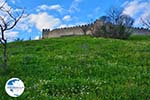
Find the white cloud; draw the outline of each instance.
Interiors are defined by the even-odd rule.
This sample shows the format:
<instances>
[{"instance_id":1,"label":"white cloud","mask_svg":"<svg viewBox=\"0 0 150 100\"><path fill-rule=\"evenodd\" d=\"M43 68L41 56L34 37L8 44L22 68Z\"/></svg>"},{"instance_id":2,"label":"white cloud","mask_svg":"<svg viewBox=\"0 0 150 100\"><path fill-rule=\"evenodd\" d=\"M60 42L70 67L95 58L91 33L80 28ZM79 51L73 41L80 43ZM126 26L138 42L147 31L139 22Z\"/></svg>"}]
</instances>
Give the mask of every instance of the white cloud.
<instances>
[{"instance_id":1,"label":"white cloud","mask_svg":"<svg viewBox=\"0 0 150 100\"><path fill-rule=\"evenodd\" d=\"M71 5L69 9L69 12L72 13L76 11L80 11L79 7L79 3L80 4L82 0L74 0Z\"/></svg>"},{"instance_id":2,"label":"white cloud","mask_svg":"<svg viewBox=\"0 0 150 100\"><path fill-rule=\"evenodd\" d=\"M37 10L38 12L42 10L45 10L43 11L48 10L55 10L61 13L63 10L63 8L58 4L54 5L50 5L50 6L43 4L45 5L38 6Z\"/></svg>"},{"instance_id":3,"label":"white cloud","mask_svg":"<svg viewBox=\"0 0 150 100\"><path fill-rule=\"evenodd\" d=\"M90 18L97 17L98 16L99 18L99 14L101 9L99 6L95 8L92 12L93 13L91 13L87 16Z\"/></svg>"},{"instance_id":4,"label":"white cloud","mask_svg":"<svg viewBox=\"0 0 150 100\"><path fill-rule=\"evenodd\" d=\"M48 9L54 10L58 10L58 11L62 9L62 7L61 6L57 4L58 5L54 5L50 6L50 8Z\"/></svg>"},{"instance_id":5,"label":"white cloud","mask_svg":"<svg viewBox=\"0 0 150 100\"><path fill-rule=\"evenodd\" d=\"M74 24L67 24L69 25L65 24L60 25L58 28L62 28L69 27L74 27L78 25Z\"/></svg>"},{"instance_id":6,"label":"white cloud","mask_svg":"<svg viewBox=\"0 0 150 100\"><path fill-rule=\"evenodd\" d=\"M62 28L69 27L65 24L63 24L58 27L58 28Z\"/></svg>"},{"instance_id":7,"label":"white cloud","mask_svg":"<svg viewBox=\"0 0 150 100\"><path fill-rule=\"evenodd\" d=\"M10 7L11 8L8 4L8 3L4 1L6 0L0 0L0 8L2 5L5 9L6 10L10 10ZM11 9L11 10L15 10L13 9Z\"/></svg>"},{"instance_id":8,"label":"white cloud","mask_svg":"<svg viewBox=\"0 0 150 100\"><path fill-rule=\"evenodd\" d=\"M143 18L147 17L146 16L150 14L149 8L150 6L150 2L145 1L141 0L133 0L130 2L126 2L122 5L124 8L124 9L123 13L126 14L130 15L131 17L135 18L135 25L140 24L141 24L141 23L140 19Z\"/></svg>"},{"instance_id":9,"label":"white cloud","mask_svg":"<svg viewBox=\"0 0 150 100\"><path fill-rule=\"evenodd\" d=\"M40 38L40 36L37 36L33 39L35 40L39 40Z\"/></svg>"},{"instance_id":10,"label":"white cloud","mask_svg":"<svg viewBox=\"0 0 150 100\"><path fill-rule=\"evenodd\" d=\"M11 0L11 1L14 5L16 2L15 0Z\"/></svg>"},{"instance_id":11,"label":"white cloud","mask_svg":"<svg viewBox=\"0 0 150 100\"><path fill-rule=\"evenodd\" d=\"M1 5L2 4L6 1L4 0L0 0L0 7Z\"/></svg>"},{"instance_id":12,"label":"white cloud","mask_svg":"<svg viewBox=\"0 0 150 100\"><path fill-rule=\"evenodd\" d=\"M132 1L127 3L125 8L123 12L123 13L131 16L132 17L141 11L141 9L145 8L144 7L143 2L141 5L140 0L134 0Z\"/></svg>"},{"instance_id":13,"label":"white cloud","mask_svg":"<svg viewBox=\"0 0 150 100\"><path fill-rule=\"evenodd\" d=\"M9 40L13 40L16 39L19 33L20 32L14 31L9 31L5 33L5 38Z\"/></svg>"},{"instance_id":14,"label":"white cloud","mask_svg":"<svg viewBox=\"0 0 150 100\"><path fill-rule=\"evenodd\" d=\"M11 0L12 3L15 4L18 2L20 2L20 0Z\"/></svg>"},{"instance_id":15,"label":"white cloud","mask_svg":"<svg viewBox=\"0 0 150 100\"><path fill-rule=\"evenodd\" d=\"M17 38L19 33L18 30L15 29L17 29L16 26L11 30L7 31L5 31L4 35L7 40L8 38L8 41L11 41ZM18 12L18 15L20 13L19 9L15 9L10 6L9 6L7 2L4 2L7 0L0 0L0 6L4 5L3 6L4 8L2 9L8 10L9 8L9 11L11 7L11 14L14 14L14 12L17 16L16 12ZM11 26L13 22L11 17L9 16L8 15L6 12L1 11L0 14L1 18L2 16L3 18L7 24L8 26L8 22L10 26ZM13 2L15 3L16 0L14 0L10 2L14 3ZM1 22L0 20L0 24L3 24L2 20ZM18 25L18 24L19 23L15 24ZM16 15L15 17L17 17Z\"/></svg>"},{"instance_id":16,"label":"white cloud","mask_svg":"<svg viewBox=\"0 0 150 100\"><path fill-rule=\"evenodd\" d=\"M31 26L32 27L34 25L30 24L30 16L28 16L23 18L18 22L18 23L15 28L17 30L26 31L30 33L32 32Z\"/></svg>"},{"instance_id":17,"label":"white cloud","mask_svg":"<svg viewBox=\"0 0 150 100\"><path fill-rule=\"evenodd\" d=\"M53 10L57 11L62 14L67 13L73 13L77 11L78 13L80 11L79 6L82 1L83 0L73 0L73 1L70 6L69 9L64 9L61 5L57 4L53 5L46 5L44 4L37 7L37 12L39 12L49 10Z\"/></svg>"},{"instance_id":18,"label":"white cloud","mask_svg":"<svg viewBox=\"0 0 150 100\"><path fill-rule=\"evenodd\" d=\"M81 25L86 25L88 23L84 22L78 22L80 23L70 24L66 25L68 24L63 24L58 27L59 28L72 27L78 26Z\"/></svg>"},{"instance_id":19,"label":"white cloud","mask_svg":"<svg viewBox=\"0 0 150 100\"><path fill-rule=\"evenodd\" d=\"M145 10L143 14L142 13L141 18L146 19L150 18L150 10L148 11L149 10ZM149 6L150 6L150 5L149 4Z\"/></svg>"},{"instance_id":20,"label":"white cloud","mask_svg":"<svg viewBox=\"0 0 150 100\"><path fill-rule=\"evenodd\" d=\"M149 20L150 16L150 13L144 12L146 13L144 13L138 18L137 19L135 23L135 25L142 24L143 26L142 22L143 24L142 20ZM144 27L145 27L145 26L144 25Z\"/></svg>"},{"instance_id":21,"label":"white cloud","mask_svg":"<svg viewBox=\"0 0 150 100\"><path fill-rule=\"evenodd\" d=\"M127 6L127 5L129 2L130 1L126 1L120 6L123 7Z\"/></svg>"},{"instance_id":22,"label":"white cloud","mask_svg":"<svg viewBox=\"0 0 150 100\"><path fill-rule=\"evenodd\" d=\"M69 15L67 15L63 17L63 20L66 21L70 21L71 20L71 16Z\"/></svg>"},{"instance_id":23,"label":"white cloud","mask_svg":"<svg viewBox=\"0 0 150 100\"><path fill-rule=\"evenodd\" d=\"M47 14L49 13L43 12L41 13L36 14L32 14L29 16L30 22L30 23L34 24L38 30L42 30L44 28L48 28L52 29L61 23L60 19L54 17L54 16Z\"/></svg>"}]
</instances>

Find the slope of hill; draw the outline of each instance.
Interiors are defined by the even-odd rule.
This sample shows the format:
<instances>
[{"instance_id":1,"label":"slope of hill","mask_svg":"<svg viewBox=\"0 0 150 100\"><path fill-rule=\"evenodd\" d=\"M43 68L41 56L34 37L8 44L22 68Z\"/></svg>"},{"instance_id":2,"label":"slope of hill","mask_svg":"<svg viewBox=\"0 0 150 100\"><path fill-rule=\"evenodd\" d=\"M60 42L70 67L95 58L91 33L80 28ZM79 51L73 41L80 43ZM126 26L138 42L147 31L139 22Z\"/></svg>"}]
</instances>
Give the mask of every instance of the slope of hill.
<instances>
[{"instance_id":1,"label":"slope of hill","mask_svg":"<svg viewBox=\"0 0 150 100\"><path fill-rule=\"evenodd\" d=\"M59 38L47 39L36 41L16 42L8 44L9 64L9 71L5 74L0 71L0 100L69 100L115 100L146 100L150 99L150 36L133 36L128 40L107 39L101 38L96 38L85 36L80 37L67 37ZM4 89L5 83L8 79L13 77L17 77L24 81L25 86L25 90L23 94L18 98L11 98L6 94ZM0 51L3 49L0 47ZM2 51L0 54L2 56ZM0 60L0 65L2 62Z\"/></svg>"}]
</instances>

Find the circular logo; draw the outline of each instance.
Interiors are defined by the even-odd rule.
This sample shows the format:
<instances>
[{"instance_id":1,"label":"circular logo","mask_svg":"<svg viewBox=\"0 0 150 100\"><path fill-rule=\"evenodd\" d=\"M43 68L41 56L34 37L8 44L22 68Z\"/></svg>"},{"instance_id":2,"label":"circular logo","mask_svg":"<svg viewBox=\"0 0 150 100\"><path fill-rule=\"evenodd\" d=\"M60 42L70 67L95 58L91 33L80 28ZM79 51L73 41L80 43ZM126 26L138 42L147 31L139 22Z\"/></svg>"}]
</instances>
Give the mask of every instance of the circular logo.
<instances>
[{"instance_id":1,"label":"circular logo","mask_svg":"<svg viewBox=\"0 0 150 100\"><path fill-rule=\"evenodd\" d=\"M8 95L12 97L18 97L24 92L25 86L24 88L24 83L18 78L12 78L10 79L6 82L5 89Z\"/></svg>"}]
</instances>

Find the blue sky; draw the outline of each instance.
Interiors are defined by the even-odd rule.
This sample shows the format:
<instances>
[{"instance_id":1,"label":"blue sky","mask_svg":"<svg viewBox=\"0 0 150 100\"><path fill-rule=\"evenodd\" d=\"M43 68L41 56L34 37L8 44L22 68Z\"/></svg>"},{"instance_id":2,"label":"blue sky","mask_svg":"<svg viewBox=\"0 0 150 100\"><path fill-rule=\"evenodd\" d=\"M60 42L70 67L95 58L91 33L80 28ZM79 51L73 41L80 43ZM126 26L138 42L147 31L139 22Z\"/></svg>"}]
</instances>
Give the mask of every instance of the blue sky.
<instances>
[{"instance_id":1,"label":"blue sky","mask_svg":"<svg viewBox=\"0 0 150 100\"><path fill-rule=\"evenodd\" d=\"M34 39L38 39L41 35L41 30L44 28L54 29L56 28L73 26L77 25L90 23L94 21L98 18L103 15L105 15L105 13L110 7L114 7L118 8L120 7L124 8L124 9L123 13L127 14L134 18L135 22L134 26L142 26L140 19L142 18L146 18L150 13L147 11L150 11L148 8L150 7L150 1L146 0L7 0L8 6L12 6L14 9L17 8L21 7L25 8L26 14L28 14L28 17L22 19L17 25L14 29L8 32L7 33L8 38L13 38L30 39L28 38ZM5 0L0 0L3 1Z\"/></svg>"}]
</instances>

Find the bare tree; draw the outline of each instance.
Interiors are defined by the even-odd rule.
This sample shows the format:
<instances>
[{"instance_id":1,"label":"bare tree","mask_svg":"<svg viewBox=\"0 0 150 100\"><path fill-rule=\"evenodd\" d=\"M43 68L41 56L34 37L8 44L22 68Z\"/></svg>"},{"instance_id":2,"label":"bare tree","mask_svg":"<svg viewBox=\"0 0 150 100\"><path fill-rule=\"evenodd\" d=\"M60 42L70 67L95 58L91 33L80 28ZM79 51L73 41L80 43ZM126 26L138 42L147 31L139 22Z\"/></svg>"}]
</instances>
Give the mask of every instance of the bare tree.
<instances>
[{"instance_id":1,"label":"bare tree","mask_svg":"<svg viewBox=\"0 0 150 100\"><path fill-rule=\"evenodd\" d=\"M7 3L8 2L3 2L2 6L1 4L0 7L0 43L2 44L3 50L3 68L6 69L7 69L7 39L5 35L6 33L6 31L13 29L20 20L24 15L24 9L19 9L21 10L14 11L13 8L8 6Z\"/></svg>"},{"instance_id":2,"label":"bare tree","mask_svg":"<svg viewBox=\"0 0 150 100\"><path fill-rule=\"evenodd\" d=\"M111 8L106 12L106 16L102 16L99 20L104 23L101 26L99 23L99 26L95 27L95 32L93 33L97 33L95 35L97 36L108 37L122 39L126 39L130 36L131 32L131 28L134 22L134 19L132 18L128 15L123 14L123 10L120 8L121 9L114 8L113 7ZM98 25L98 22L97 23Z\"/></svg>"},{"instance_id":3,"label":"bare tree","mask_svg":"<svg viewBox=\"0 0 150 100\"><path fill-rule=\"evenodd\" d=\"M109 21L110 22L114 25L123 25L127 27L129 27L133 25L134 19L129 16L130 15L123 14L123 9L122 8L118 8L112 7L105 13L108 15L105 15L109 18L107 18Z\"/></svg>"},{"instance_id":4,"label":"bare tree","mask_svg":"<svg viewBox=\"0 0 150 100\"><path fill-rule=\"evenodd\" d=\"M109 8L109 9L106 13L107 17L109 17L109 21L113 24L115 24L113 25L117 24L117 21L122 13L123 9L119 8L118 9L114 7L113 7Z\"/></svg>"},{"instance_id":5,"label":"bare tree","mask_svg":"<svg viewBox=\"0 0 150 100\"><path fill-rule=\"evenodd\" d=\"M148 28L150 29L150 15L149 18L143 19L141 18L142 23Z\"/></svg>"}]
</instances>

